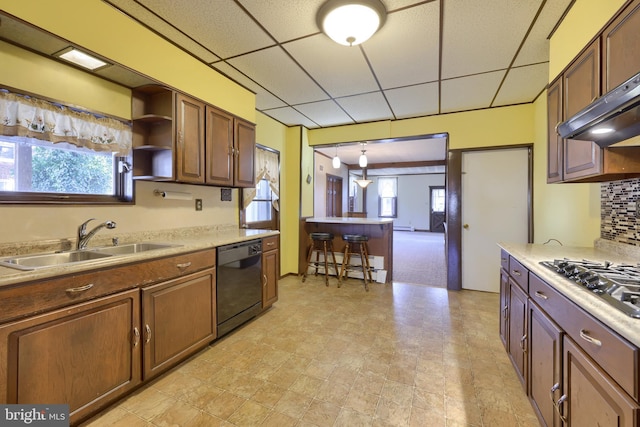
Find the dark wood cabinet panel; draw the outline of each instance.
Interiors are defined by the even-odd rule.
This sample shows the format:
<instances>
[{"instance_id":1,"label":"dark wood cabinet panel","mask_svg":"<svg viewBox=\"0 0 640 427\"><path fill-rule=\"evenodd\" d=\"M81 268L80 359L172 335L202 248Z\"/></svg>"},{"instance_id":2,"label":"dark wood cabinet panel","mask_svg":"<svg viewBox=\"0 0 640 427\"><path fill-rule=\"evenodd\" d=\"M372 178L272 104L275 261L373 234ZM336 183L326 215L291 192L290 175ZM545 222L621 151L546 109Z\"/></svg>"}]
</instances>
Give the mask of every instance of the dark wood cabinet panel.
<instances>
[{"instance_id":1,"label":"dark wood cabinet panel","mask_svg":"<svg viewBox=\"0 0 640 427\"><path fill-rule=\"evenodd\" d=\"M557 127L563 120L563 107L562 102L563 96L563 79L559 78L548 88L547 112L548 134L547 178L548 183L558 182L563 180L563 140L559 135L557 131Z\"/></svg>"},{"instance_id":2,"label":"dark wood cabinet panel","mask_svg":"<svg viewBox=\"0 0 640 427\"><path fill-rule=\"evenodd\" d=\"M621 84L640 71L640 0L635 0L603 31L602 36L603 69L602 92L605 93Z\"/></svg>"},{"instance_id":3,"label":"dark wood cabinet panel","mask_svg":"<svg viewBox=\"0 0 640 427\"><path fill-rule=\"evenodd\" d=\"M279 259L279 250L270 250L272 251L263 252L262 260L263 278L263 286L262 307L266 308L272 305L278 300L278 279L279 275L278 271Z\"/></svg>"},{"instance_id":4,"label":"dark wood cabinet panel","mask_svg":"<svg viewBox=\"0 0 640 427\"><path fill-rule=\"evenodd\" d=\"M508 342L509 310L509 277L505 270L501 269L500 272L500 297L499 330L500 338L506 350L508 351Z\"/></svg>"},{"instance_id":5,"label":"dark wood cabinet panel","mask_svg":"<svg viewBox=\"0 0 640 427\"><path fill-rule=\"evenodd\" d=\"M509 356L521 382L524 388L526 383L527 361L527 325L526 321L527 315L527 307L528 303L526 293L512 280L510 280L509 305L509 326L509 343L508 348Z\"/></svg>"},{"instance_id":6,"label":"dark wood cabinet panel","mask_svg":"<svg viewBox=\"0 0 640 427\"><path fill-rule=\"evenodd\" d=\"M233 116L211 106L207 106L206 111L206 141L207 163L207 174L206 183L227 186L233 186L233 157L234 149L233 145L234 131L234 121Z\"/></svg>"},{"instance_id":7,"label":"dark wood cabinet panel","mask_svg":"<svg viewBox=\"0 0 640 427\"><path fill-rule=\"evenodd\" d=\"M561 423L551 398L556 401L560 398L562 375L561 363L562 359L562 330L538 308L536 304L530 302L528 311L529 331L529 349L530 357L528 390L532 405L542 424L551 427L560 427Z\"/></svg>"},{"instance_id":8,"label":"dark wood cabinet panel","mask_svg":"<svg viewBox=\"0 0 640 427\"><path fill-rule=\"evenodd\" d=\"M146 380L160 373L187 356L204 347L216 337L216 319L215 310L216 304L215 269L210 269L186 277L159 284L142 289L143 313L143 324L142 331L144 346L144 379Z\"/></svg>"},{"instance_id":9,"label":"dark wood cabinet panel","mask_svg":"<svg viewBox=\"0 0 640 427\"><path fill-rule=\"evenodd\" d=\"M569 118L587 106L600 96L600 42L597 38L574 62L565 72L563 76L563 99L564 119ZM569 180L600 173L602 169L601 153L602 149L594 142L568 139L564 141L563 160L563 180Z\"/></svg>"},{"instance_id":10,"label":"dark wood cabinet panel","mask_svg":"<svg viewBox=\"0 0 640 427\"><path fill-rule=\"evenodd\" d=\"M234 186L239 187L255 187L255 125L241 119L235 118L235 131L234 129L236 156L235 161Z\"/></svg>"},{"instance_id":11,"label":"dark wood cabinet panel","mask_svg":"<svg viewBox=\"0 0 640 427\"><path fill-rule=\"evenodd\" d=\"M563 343L564 386L563 395L559 401L559 409L567 421L566 425L578 427L588 426L638 427L639 407L621 388L570 339L565 336Z\"/></svg>"},{"instance_id":12,"label":"dark wood cabinet panel","mask_svg":"<svg viewBox=\"0 0 640 427\"><path fill-rule=\"evenodd\" d=\"M139 290L135 289L110 296L79 304L71 308L63 309L0 326L0 359L2 363L0 370L0 401L10 403L69 403L71 422L74 423L121 396L141 382L140 307Z\"/></svg>"},{"instance_id":13,"label":"dark wood cabinet panel","mask_svg":"<svg viewBox=\"0 0 640 427\"><path fill-rule=\"evenodd\" d=\"M205 169L204 145L205 129L205 105L201 102L186 96L180 93L176 93L176 134L175 138L176 144L176 160L177 164L176 171L178 181L190 183L204 183L205 179L204 169Z\"/></svg>"}]
</instances>

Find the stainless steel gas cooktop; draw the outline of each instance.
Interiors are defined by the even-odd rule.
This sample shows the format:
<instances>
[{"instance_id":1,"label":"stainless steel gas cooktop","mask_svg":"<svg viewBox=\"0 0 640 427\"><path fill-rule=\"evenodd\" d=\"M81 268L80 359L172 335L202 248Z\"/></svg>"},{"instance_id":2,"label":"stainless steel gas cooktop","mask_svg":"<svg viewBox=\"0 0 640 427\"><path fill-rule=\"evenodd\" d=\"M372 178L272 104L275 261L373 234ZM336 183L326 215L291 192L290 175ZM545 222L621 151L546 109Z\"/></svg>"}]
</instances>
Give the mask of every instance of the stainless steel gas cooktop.
<instances>
[{"instance_id":1,"label":"stainless steel gas cooktop","mask_svg":"<svg viewBox=\"0 0 640 427\"><path fill-rule=\"evenodd\" d=\"M585 260L556 259L552 261L542 261L540 264L571 280L600 297L617 309L634 318L640 318L640 267L631 265L621 264L616 265L606 261L602 263Z\"/></svg>"}]
</instances>

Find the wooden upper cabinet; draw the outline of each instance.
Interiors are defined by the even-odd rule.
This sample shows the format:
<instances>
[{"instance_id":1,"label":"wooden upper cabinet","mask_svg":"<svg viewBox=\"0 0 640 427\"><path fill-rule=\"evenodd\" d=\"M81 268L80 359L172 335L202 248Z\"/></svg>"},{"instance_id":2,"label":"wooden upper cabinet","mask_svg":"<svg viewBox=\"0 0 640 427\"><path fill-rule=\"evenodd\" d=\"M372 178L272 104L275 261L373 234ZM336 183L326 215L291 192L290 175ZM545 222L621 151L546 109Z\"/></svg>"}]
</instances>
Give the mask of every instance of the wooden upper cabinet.
<instances>
[{"instance_id":1,"label":"wooden upper cabinet","mask_svg":"<svg viewBox=\"0 0 640 427\"><path fill-rule=\"evenodd\" d=\"M246 121L236 118L234 132L235 161L234 182L234 186L239 187L251 187L255 186L255 125Z\"/></svg>"},{"instance_id":2,"label":"wooden upper cabinet","mask_svg":"<svg viewBox=\"0 0 640 427\"><path fill-rule=\"evenodd\" d=\"M559 78L548 88L548 103L547 107L548 119L548 152L547 183L562 181L563 177L563 141L557 132L557 127L563 120L562 98L563 84L563 78Z\"/></svg>"},{"instance_id":3,"label":"wooden upper cabinet","mask_svg":"<svg viewBox=\"0 0 640 427\"><path fill-rule=\"evenodd\" d=\"M571 117L594 101L601 94L600 89L600 40L596 39L573 63L565 72L563 76L563 116L565 120ZM602 149L594 142L568 139L564 141L563 162L563 180L571 180L600 173L602 166Z\"/></svg>"},{"instance_id":4,"label":"wooden upper cabinet","mask_svg":"<svg viewBox=\"0 0 640 427\"><path fill-rule=\"evenodd\" d=\"M207 105L206 110L206 138L207 168L206 183L216 185L229 186L233 186L233 157L234 121L233 116L218 109Z\"/></svg>"},{"instance_id":5,"label":"wooden upper cabinet","mask_svg":"<svg viewBox=\"0 0 640 427\"><path fill-rule=\"evenodd\" d=\"M603 93L607 92L621 84L640 71L640 0L635 0L606 28L602 34L603 71L602 82Z\"/></svg>"},{"instance_id":6,"label":"wooden upper cabinet","mask_svg":"<svg viewBox=\"0 0 640 427\"><path fill-rule=\"evenodd\" d=\"M178 181L192 183L205 183L205 162L204 151L205 147L204 143L205 135L205 105L201 102L186 96L180 93L176 93L176 176Z\"/></svg>"}]
</instances>

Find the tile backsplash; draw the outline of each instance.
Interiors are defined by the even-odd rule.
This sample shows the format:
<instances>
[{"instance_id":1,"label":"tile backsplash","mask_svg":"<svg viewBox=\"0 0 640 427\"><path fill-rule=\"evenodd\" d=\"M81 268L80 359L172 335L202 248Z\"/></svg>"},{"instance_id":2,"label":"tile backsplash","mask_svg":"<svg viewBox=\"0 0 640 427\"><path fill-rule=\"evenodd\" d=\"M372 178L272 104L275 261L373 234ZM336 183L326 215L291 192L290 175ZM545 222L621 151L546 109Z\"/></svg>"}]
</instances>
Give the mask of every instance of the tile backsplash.
<instances>
[{"instance_id":1,"label":"tile backsplash","mask_svg":"<svg viewBox=\"0 0 640 427\"><path fill-rule=\"evenodd\" d=\"M629 179L625 180L601 183L601 238L629 245L640 246L640 210L636 204L640 202L640 179Z\"/></svg>"}]
</instances>

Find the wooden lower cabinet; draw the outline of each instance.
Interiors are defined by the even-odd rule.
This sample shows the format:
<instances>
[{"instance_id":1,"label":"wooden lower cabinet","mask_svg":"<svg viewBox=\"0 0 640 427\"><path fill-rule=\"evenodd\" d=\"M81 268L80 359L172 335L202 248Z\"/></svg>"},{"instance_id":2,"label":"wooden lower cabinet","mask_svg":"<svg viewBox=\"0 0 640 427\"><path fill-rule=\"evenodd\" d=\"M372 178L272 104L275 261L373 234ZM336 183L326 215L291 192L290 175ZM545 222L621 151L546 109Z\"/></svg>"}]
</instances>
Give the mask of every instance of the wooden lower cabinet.
<instances>
[{"instance_id":1,"label":"wooden lower cabinet","mask_svg":"<svg viewBox=\"0 0 640 427\"><path fill-rule=\"evenodd\" d=\"M69 404L72 424L96 411L126 393L141 382L140 305L140 293L138 289L134 289L0 326L0 402L23 404Z\"/></svg>"},{"instance_id":2,"label":"wooden lower cabinet","mask_svg":"<svg viewBox=\"0 0 640 427\"><path fill-rule=\"evenodd\" d=\"M563 394L557 401L559 410L565 421L565 425L574 427L597 426L637 427L639 420L639 406L596 364L569 338L565 336L563 343L563 363L564 367Z\"/></svg>"},{"instance_id":3,"label":"wooden lower cabinet","mask_svg":"<svg viewBox=\"0 0 640 427\"><path fill-rule=\"evenodd\" d=\"M262 309L269 307L278 300L279 261L279 236L270 236L262 240L262 278L263 282L262 303Z\"/></svg>"},{"instance_id":4,"label":"wooden lower cabinet","mask_svg":"<svg viewBox=\"0 0 640 427\"><path fill-rule=\"evenodd\" d=\"M535 304L530 301L528 311L529 333L529 351L530 359L528 381L528 393L535 412L542 425L550 427L559 427L561 423L553 402L559 399L561 391L562 372L561 368L562 358L562 330Z\"/></svg>"},{"instance_id":5,"label":"wooden lower cabinet","mask_svg":"<svg viewBox=\"0 0 640 427\"><path fill-rule=\"evenodd\" d=\"M189 355L203 348L216 338L216 282L215 267L207 270L166 282L142 288L142 312L143 324L142 331L144 346L144 365L143 378L146 380L164 371Z\"/></svg>"},{"instance_id":6,"label":"wooden lower cabinet","mask_svg":"<svg viewBox=\"0 0 640 427\"><path fill-rule=\"evenodd\" d=\"M514 367L523 386L526 384L527 354L527 308L528 304L527 297L523 290L511 279L510 284L508 315L509 340L508 353Z\"/></svg>"},{"instance_id":7,"label":"wooden lower cabinet","mask_svg":"<svg viewBox=\"0 0 640 427\"><path fill-rule=\"evenodd\" d=\"M506 350L508 351L508 326L509 322L508 317L509 313L509 278L507 272L500 268L500 297L499 330L500 338Z\"/></svg>"}]
</instances>

